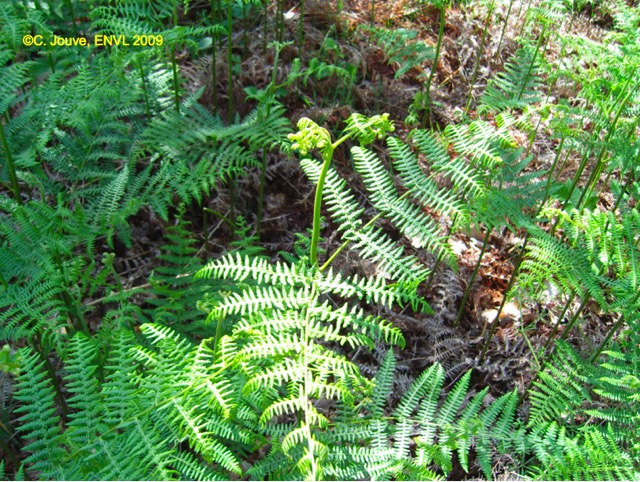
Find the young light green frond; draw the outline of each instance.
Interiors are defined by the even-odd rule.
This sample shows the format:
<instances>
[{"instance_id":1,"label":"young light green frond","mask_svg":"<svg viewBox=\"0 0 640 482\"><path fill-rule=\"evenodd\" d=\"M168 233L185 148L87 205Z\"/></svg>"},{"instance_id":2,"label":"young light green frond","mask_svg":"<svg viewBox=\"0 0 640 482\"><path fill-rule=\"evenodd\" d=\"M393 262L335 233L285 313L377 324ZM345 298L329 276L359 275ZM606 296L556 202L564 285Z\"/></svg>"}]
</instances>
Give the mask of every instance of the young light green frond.
<instances>
[{"instance_id":1,"label":"young light green frond","mask_svg":"<svg viewBox=\"0 0 640 482\"><path fill-rule=\"evenodd\" d=\"M420 408L420 418L424 419L431 418L438 401L445 375L444 370L439 364L434 364L420 375L411 385L402 398L394 413L399 418L410 418L418 406L421 400L429 400L424 402Z\"/></svg>"},{"instance_id":2,"label":"young light green frond","mask_svg":"<svg viewBox=\"0 0 640 482\"><path fill-rule=\"evenodd\" d=\"M300 308L309 303L309 294L307 290L290 287L259 286L257 287L248 287L240 293L230 293L214 306L207 319L207 322L231 315L248 315L271 309L279 309L279 310Z\"/></svg>"},{"instance_id":3,"label":"young light green frond","mask_svg":"<svg viewBox=\"0 0 640 482\"><path fill-rule=\"evenodd\" d=\"M329 210L339 224L338 231L343 231L342 240L351 241L350 247L357 249L361 257L379 263L379 270L400 282L419 279L426 279L429 274L428 269L422 265L417 257L403 254L405 250L381 230L373 226L365 227L362 218L364 210L357 202L352 192L348 187L345 180L339 177L335 170L330 167L328 171L323 194ZM320 171L320 164L311 159L305 158L300 163L312 182L317 182Z\"/></svg>"},{"instance_id":4,"label":"young light green frond","mask_svg":"<svg viewBox=\"0 0 640 482\"><path fill-rule=\"evenodd\" d=\"M361 146L370 144L377 139L383 139L389 132L393 132L395 128L387 113L381 115L367 116L353 112L345 121L346 125L344 132L350 135L359 142Z\"/></svg>"},{"instance_id":5,"label":"young light green frond","mask_svg":"<svg viewBox=\"0 0 640 482\"><path fill-rule=\"evenodd\" d=\"M283 286L294 286L307 283L308 277L306 266L299 264L271 263L267 258L242 256L236 252L210 262L195 274L195 278L232 278L238 281L244 281L251 278L260 284L271 284Z\"/></svg>"},{"instance_id":6,"label":"young light green frond","mask_svg":"<svg viewBox=\"0 0 640 482\"><path fill-rule=\"evenodd\" d=\"M450 124L445 129L445 135L450 139L455 150L460 156L465 156L469 158L472 166L491 170L501 165L503 161L496 147L505 141L503 141L504 136L486 123L482 121L476 121L467 125L462 125ZM507 147L513 147L510 143Z\"/></svg>"},{"instance_id":7,"label":"young light green frond","mask_svg":"<svg viewBox=\"0 0 640 482\"><path fill-rule=\"evenodd\" d=\"M435 181L428 177L419 164L418 158L409 145L402 143L397 138L389 137L387 142L391 156L395 159L394 166L400 174L404 185L409 189L414 197L422 204L433 208L445 214L450 218L457 217L459 223L464 225L468 216L468 210L462 201L449 190L439 187Z\"/></svg>"},{"instance_id":8,"label":"young light green frond","mask_svg":"<svg viewBox=\"0 0 640 482\"><path fill-rule=\"evenodd\" d=\"M455 256L448 244L444 242L444 237L433 220L425 215L418 207L399 197L397 191L389 174L375 154L362 148L354 147L352 151L356 168L363 178L366 187L370 194L370 198L376 208L395 222L396 226L409 238L414 246L418 248L426 248L442 256L452 268L456 266Z\"/></svg>"}]
</instances>

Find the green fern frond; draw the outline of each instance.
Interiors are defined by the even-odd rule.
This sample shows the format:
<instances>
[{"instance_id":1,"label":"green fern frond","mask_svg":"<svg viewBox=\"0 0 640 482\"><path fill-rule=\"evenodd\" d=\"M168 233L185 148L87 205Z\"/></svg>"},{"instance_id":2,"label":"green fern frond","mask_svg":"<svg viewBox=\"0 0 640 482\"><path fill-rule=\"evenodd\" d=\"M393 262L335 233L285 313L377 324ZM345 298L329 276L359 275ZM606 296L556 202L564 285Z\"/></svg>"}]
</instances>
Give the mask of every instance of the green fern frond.
<instances>
[{"instance_id":1,"label":"green fern frond","mask_svg":"<svg viewBox=\"0 0 640 482\"><path fill-rule=\"evenodd\" d=\"M569 436L565 427L558 427L554 422L537 428L531 436L531 441L541 465L530 470L531 475L537 479L546 480L637 480L640 474L635 468L632 460L629 455L620 449L614 440L611 427L604 434L591 428L586 430L574 437Z\"/></svg>"},{"instance_id":2,"label":"green fern frond","mask_svg":"<svg viewBox=\"0 0 640 482\"><path fill-rule=\"evenodd\" d=\"M379 270L402 283L410 280L425 279L429 273L426 267L422 266L417 257L404 254L403 246L399 246L380 229L376 229L372 224L368 228L362 219L364 209L359 205L344 179L340 178L333 168L329 168L323 193L329 211L339 224L338 231L344 231L342 238L346 241L351 241L353 249L357 249L361 256L379 264ZM302 168L313 182L317 182L320 171L320 164L310 158L304 158L301 162Z\"/></svg>"},{"instance_id":3,"label":"green fern frond","mask_svg":"<svg viewBox=\"0 0 640 482\"><path fill-rule=\"evenodd\" d=\"M377 28L362 25L358 28L367 32L383 50L387 56L389 64L397 64L397 69L395 75L396 80L400 78L413 69L418 69L423 71L422 66L425 62L432 60L434 56L434 49L420 40L416 40L418 32L402 28L391 29Z\"/></svg>"},{"instance_id":4,"label":"green fern frond","mask_svg":"<svg viewBox=\"0 0 640 482\"><path fill-rule=\"evenodd\" d=\"M565 420L573 415L577 407L581 406L586 401L590 401L590 396L582 384L585 380L588 373L585 362L565 343L559 342L556 346L556 351L553 364L548 366L546 371L539 373L540 381L535 384L536 389L530 393L531 407L528 426L532 427L548 422Z\"/></svg>"},{"instance_id":5,"label":"green fern frond","mask_svg":"<svg viewBox=\"0 0 640 482\"><path fill-rule=\"evenodd\" d=\"M424 154L432 167L436 172L440 172L450 178L453 183L455 191L463 192L468 191L471 195L479 197L486 191L485 183L482 178L479 172L466 163L464 159L458 158L452 159L445 147L435 134L426 130L417 130L412 132L412 138L419 151Z\"/></svg>"},{"instance_id":6,"label":"green fern frond","mask_svg":"<svg viewBox=\"0 0 640 482\"><path fill-rule=\"evenodd\" d=\"M362 176L371 199L376 208L385 215L389 216L411 241L414 246L420 248L425 247L441 255L452 267L456 266L455 256L448 244L444 242L442 234L433 220L429 218L416 206L403 199L399 199L397 191L390 176L374 153L355 146L352 150L356 168Z\"/></svg>"},{"instance_id":7,"label":"green fern frond","mask_svg":"<svg viewBox=\"0 0 640 482\"><path fill-rule=\"evenodd\" d=\"M462 201L450 191L445 188L440 188L432 178L427 176L420 166L417 156L408 145L404 144L397 139L389 137L387 142L391 156L395 159L394 166L400 174L404 185L409 189L420 204L429 206L452 218L456 218L458 223L465 225L468 220L468 211Z\"/></svg>"},{"instance_id":8,"label":"green fern frond","mask_svg":"<svg viewBox=\"0 0 640 482\"><path fill-rule=\"evenodd\" d=\"M63 448L60 422L54 397L54 391L43 363L37 354L24 350L21 357L23 364L22 373L17 379L17 391L14 397L24 405L16 409L16 413L23 413L19 420L21 424L19 429L25 439L31 441L24 449L32 454L26 458L25 462L29 464L45 478L62 480L66 478L61 465L68 455L67 451Z\"/></svg>"},{"instance_id":9,"label":"green fern frond","mask_svg":"<svg viewBox=\"0 0 640 482\"><path fill-rule=\"evenodd\" d=\"M539 102L542 97L539 91L542 82L538 73L539 67L539 60L534 61L534 53L526 47L518 50L514 55L513 59L506 64L504 72L499 73L490 83L480 100L478 111L482 113L499 112L506 110L521 110L529 105Z\"/></svg>"}]
</instances>

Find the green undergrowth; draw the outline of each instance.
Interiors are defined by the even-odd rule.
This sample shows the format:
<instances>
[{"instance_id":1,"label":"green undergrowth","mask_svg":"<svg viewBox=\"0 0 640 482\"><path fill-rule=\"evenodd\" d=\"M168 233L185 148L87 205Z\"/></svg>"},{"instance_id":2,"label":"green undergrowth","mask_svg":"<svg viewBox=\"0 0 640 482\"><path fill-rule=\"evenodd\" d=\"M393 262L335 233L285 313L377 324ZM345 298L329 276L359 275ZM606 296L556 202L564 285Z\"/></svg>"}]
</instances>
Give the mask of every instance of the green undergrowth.
<instances>
[{"instance_id":1,"label":"green undergrowth","mask_svg":"<svg viewBox=\"0 0 640 482\"><path fill-rule=\"evenodd\" d=\"M612 25L602 43L556 33L551 22L570 26L582 5L536 3L523 13L521 37L504 67L477 96L471 87L466 110L458 106L458 121L439 130L428 128L438 76L433 74L441 52L419 40L415 31L370 25L342 38L332 26L317 54L285 64L294 42L286 42L285 2L210 2L171 2L6 2L0 5L0 343L0 476L17 479L70 480L430 480L464 476L491 478L507 473L540 480L640 479L638 432L640 252L638 94L640 12L622 1L608 6ZM437 362L417 375L405 391L397 394L397 362L408 336L380 314L393 310L425 318L434 312L426 297L438 272L448 269L464 277L450 238L473 230L485 237L454 324L461 331L471 290L492 237L509 232L523 241L511 250L513 269L495 319L487 322L471 367L452 380ZM334 97L348 103L359 72L340 52L341 42L357 42L364 35L394 68L397 82L412 72L420 86L404 121L377 112L344 116L338 127L304 117L291 122L286 102L332 77L342 88ZM520 305L552 304L561 315L537 320L546 328L542 342L530 349L540 368L527 375L532 383L503 391L477 382L487 352L496 348L503 304L517 296ZM268 162L275 157L297 159L313 194L312 223L294 234L297 241L288 253L270 255L260 241L267 177ZM233 55L247 55L247 28L269 33L270 79L244 91L250 109L232 105L239 95L229 83L226 111L219 107L217 70L210 71L215 89L188 89L186 60L226 54L229 77L244 66ZM162 34L163 43L146 49L25 46L24 35L64 36ZM153 270L132 281L118 267L139 245L140 223L155 226L162 239L147 246L154 254ZM256 213L241 212L235 201L249 174L257 173ZM212 216L226 226L230 242L212 256L207 221ZM365 374L353 354L377 349L385 354L374 375ZM579 339L592 312L598 314L598 343ZM211 209L211 198L220 191L230 194L226 212ZM437 30L452 5L439 2ZM304 1L296 41L304 46ZM546 54L551 45L567 54L556 59ZM554 97L555 89L572 92L573 98ZM550 154L543 161L538 154L542 142Z\"/></svg>"}]
</instances>

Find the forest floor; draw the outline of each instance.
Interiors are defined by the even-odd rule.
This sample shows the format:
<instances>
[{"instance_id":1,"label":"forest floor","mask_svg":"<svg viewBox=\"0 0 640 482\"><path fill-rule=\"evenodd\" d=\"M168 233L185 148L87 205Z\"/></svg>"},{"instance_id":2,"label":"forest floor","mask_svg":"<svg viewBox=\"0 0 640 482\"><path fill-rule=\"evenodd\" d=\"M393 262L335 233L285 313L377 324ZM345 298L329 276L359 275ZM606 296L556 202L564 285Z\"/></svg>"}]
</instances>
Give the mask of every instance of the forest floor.
<instances>
[{"instance_id":1,"label":"forest floor","mask_svg":"<svg viewBox=\"0 0 640 482\"><path fill-rule=\"evenodd\" d=\"M563 311L556 292L549 286L548 303L521 301L517 295L503 309L495 336L485 356L480 360L487 324L492 322L500 305L523 242L523 234L506 230L493 233L459 324L455 324L463 293L479 256L484 233L472 228L468 233L457 233L449 240L458 257L458 272L440 264L432 282L423 291L435 314L416 317L397 310L378 313L402 328L408 347L398 353L398 394L426 367L438 360L445 368L452 384L468 368L474 368L474 383L490 386L494 398L516 387L523 392L539 368L537 356ZM304 115L336 134L344 127L343 121L353 112L372 114L387 112L397 125L395 134L405 138L411 128L403 123L413 99L423 82L417 69L396 80L396 68L359 28L371 23L371 1L347 0L338 14L334 6L320 0L306 2L303 52L299 52L295 42L282 51L277 77L282 82L291 70L295 58L302 57L303 68L315 57L332 64L356 68L356 81L347 87L336 77L296 82L290 87L283 101L293 125ZM492 13L474 86L469 85L487 16L487 6L454 6L447 9L442 48L432 87L433 108L429 122L437 131L462 119L469 94L478 95L512 55L525 18L516 14L527 9L516 0L498 52L507 6L502 4ZM292 252L296 233L304 232L311 226L314 190L294 158L274 151L268 154L264 216L259 244L276 260L281 252ZM256 104L244 101L246 87L264 88L272 78L273 49L263 50L262 26L257 24L252 34L235 37L234 52L242 59L233 89L234 101L241 115L247 114ZM153 269L162 238L162 226L147 214L138 213L132 246L116 267L129 288L144 283ZM438 36L438 10L428 3L392 1L375 3L375 26L414 29L426 44L434 47ZM199 255L206 260L222 255L234 239L222 220L205 226L201 210L187 214L203 244ZM568 339L582 346L597 347L612 322L594 308L583 311L583 321ZM256 169L237 180L235 210L245 216L249 225L254 226L260 173ZM211 84L211 58L194 61L185 54L181 69L191 93ZM531 147L524 135L521 141L534 157L529 170L549 168L556 142L543 127ZM609 22L606 18L590 19L587 12L572 21L570 34L599 39ZM216 64L218 113L225 119L227 96L225 56L221 53ZM336 268L346 273L375 269L348 251L336 261ZM335 165L353 185L364 190L350 167L347 147L336 153ZM366 373L373 374L385 352L369 354L350 353ZM230 190L220 187L206 207L228 214ZM286 38L293 40L298 36L299 13L292 5L286 25ZM570 86L554 83L547 93L548 100L571 96ZM434 256L413 248L405 239L406 250L434 266ZM560 179L573 177L578 158L569 160ZM544 54L550 61L560 55L558 45L550 44ZM200 102L212 108L212 88L207 88ZM339 241L329 237L323 246L330 252L339 247ZM605 193L599 201L605 210L611 203L611 196ZM437 220L447 229L452 220L441 218ZM393 236L400 237L390 226L384 226ZM469 117L476 117L472 101ZM568 312L577 310L577 300Z\"/></svg>"}]
</instances>

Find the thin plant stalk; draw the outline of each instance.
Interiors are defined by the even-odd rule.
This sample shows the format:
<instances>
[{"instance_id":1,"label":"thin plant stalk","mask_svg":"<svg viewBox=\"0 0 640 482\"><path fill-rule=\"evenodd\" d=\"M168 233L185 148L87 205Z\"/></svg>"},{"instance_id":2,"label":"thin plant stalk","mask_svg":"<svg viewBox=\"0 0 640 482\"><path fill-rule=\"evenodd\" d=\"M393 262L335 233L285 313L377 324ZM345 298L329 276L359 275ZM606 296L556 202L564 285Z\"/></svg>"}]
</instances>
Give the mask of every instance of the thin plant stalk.
<instances>
[{"instance_id":1,"label":"thin plant stalk","mask_svg":"<svg viewBox=\"0 0 640 482\"><path fill-rule=\"evenodd\" d=\"M7 163L7 167L10 179L12 192L16 201L19 205L23 204L21 196L21 193L17 178L15 165L9 147L5 134L4 124L0 119L0 139Z\"/></svg>"},{"instance_id":2,"label":"thin plant stalk","mask_svg":"<svg viewBox=\"0 0 640 482\"><path fill-rule=\"evenodd\" d=\"M257 217L257 225L256 229L258 238L260 236L263 212L264 196L266 177L267 151L265 146L262 150L262 159L260 169L260 180ZM283 45L279 44L275 48L274 62L272 72L272 78L268 88L267 99L266 97L267 105L266 117L269 118L271 107L271 97L276 89L277 73L279 57Z\"/></svg>"},{"instance_id":3,"label":"thin plant stalk","mask_svg":"<svg viewBox=\"0 0 640 482\"><path fill-rule=\"evenodd\" d=\"M267 46L268 23L268 10L269 0L263 0L264 2L264 10L263 14L264 18L263 27L262 44L262 48L263 54L266 54Z\"/></svg>"},{"instance_id":4,"label":"thin plant stalk","mask_svg":"<svg viewBox=\"0 0 640 482\"><path fill-rule=\"evenodd\" d=\"M146 78L143 68L141 59L139 56L138 61L138 66L141 79L144 96L146 111L148 119L151 120L152 118L149 99L148 91L147 87Z\"/></svg>"},{"instance_id":5,"label":"thin plant stalk","mask_svg":"<svg viewBox=\"0 0 640 482\"><path fill-rule=\"evenodd\" d=\"M521 89L518 95L517 100L521 99L522 95L523 95L526 88L527 82L533 70L541 45L546 32L547 24L545 23L539 35L538 39L532 60L530 64Z\"/></svg>"},{"instance_id":6,"label":"thin plant stalk","mask_svg":"<svg viewBox=\"0 0 640 482\"><path fill-rule=\"evenodd\" d=\"M541 356L546 353L551 343L554 339L557 332L566 314L574 300L576 296L575 292L572 292L568 300L565 304L562 311L558 317L558 319L553 328L551 332L548 336L544 346L543 345Z\"/></svg>"},{"instance_id":7,"label":"thin plant stalk","mask_svg":"<svg viewBox=\"0 0 640 482\"><path fill-rule=\"evenodd\" d=\"M497 59L500 54L500 51L504 35L509 21L510 15L514 1L515 0L510 0L505 20L500 36L498 44L496 51L495 58Z\"/></svg>"},{"instance_id":8,"label":"thin plant stalk","mask_svg":"<svg viewBox=\"0 0 640 482\"><path fill-rule=\"evenodd\" d=\"M605 166L605 153L613 135L616 131L616 127L623 110L627 103L632 93L636 91L640 82L640 81L637 81L633 88L629 89L626 95L619 104L614 118L611 124L603 146L599 154L596 165L592 171L578 202L578 206L581 206L583 200L588 199L596 185ZM627 79L627 85L631 79L631 78Z\"/></svg>"},{"instance_id":9,"label":"thin plant stalk","mask_svg":"<svg viewBox=\"0 0 640 482\"><path fill-rule=\"evenodd\" d=\"M499 324L499 319L508 298L509 293L514 285L526 248L528 241L528 237L526 237L516 262L501 303L495 318L491 324L491 327L478 362L480 364L485 356L496 329Z\"/></svg>"},{"instance_id":10,"label":"thin plant stalk","mask_svg":"<svg viewBox=\"0 0 640 482\"><path fill-rule=\"evenodd\" d=\"M212 72L212 103L214 116L217 112L217 40L216 35L212 33L212 62L211 66ZM219 0L211 0L211 13L212 25L217 25L219 16Z\"/></svg>"},{"instance_id":11,"label":"thin plant stalk","mask_svg":"<svg viewBox=\"0 0 640 482\"><path fill-rule=\"evenodd\" d=\"M277 6L278 6L276 22L277 22L277 38L279 42L282 42L284 37L285 23L284 0L277 0Z\"/></svg>"},{"instance_id":12,"label":"thin plant stalk","mask_svg":"<svg viewBox=\"0 0 640 482\"><path fill-rule=\"evenodd\" d=\"M495 5L495 0L492 0L487 14L479 48L477 55L473 73L472 76L469 87L469 95L467 104L465 110L465 114L467 114L472 101L473 93L473 86L475 82L477 75L481 58L483 53L485 41L489 26L491 25L491 21L492 15Z\"/></svg>"},{"instance_id":13,"label":"thin plant stalk","mask_svg":"<svg viewBox=\"0 0 640 482\"><path fill-rule=\"evenodd\" d=\"M72 29L73 34L76 36L78 35L76 24L76 20L75 13L73 5L73 2L70 0L65 0L71 19Z\"/></svg>"},{"instance_id":14,"label":"thin plant stalk","mask_svg":"<svg viewBox=\"0 0 640 482\"><path fill-rule=\"evenodd\" d=\"M303 58L304 48L303 50L304 38L304 26L305 4L305 0L300 0L300 11L299 15L298 36L298 54L301 59Z\"/></svg>"},{"instance_id":15,"label":"thin plant stalk","mask_svg":"<svg viewBox=\"0 0 640 482\"><path fill-rule=\"evenodd\" d=\"M247 20L249 15L249 7L247 1L243 0L242 5L242 19L243 41L243 48L242 59L246 59L248 55L248 37L247 32L248 28L248 24Z\"/></svg>"},{"instance_id":16,"label":"thin plant stalk","mask_svg":"<svg viewBox=\"0 0 640 482\"><path fill-rule=\"evenodd\" d=\"M180 88L178 74L177 62L175 53L176 51L176 46L174 43L171 47L171 59L173 76L174 92L175 108L178 113L180 112ZM173 0L173 23L174 29L178 24L177 0Z\"/></svg>"},{"instance_id":17,"label":"thin plant stalk","mask_svg":"<svg viewBox=\"0 0 640 482\"><path fill-rule=\"evenodd\" d=\"M366 62L363 62L363 79L366 79L369 67L370 62L371 48L371 38L375 20L375 0L371 0L371 11L369 21L369 30L367 38L366 57ZM373 98L377 103L377 95ZM373 81L373 75L371 79Z\"/></svg>"},{"instance_id":18,"label":"thin plant stalk","mask_svg":"<svg viewBox=\"0 0 640 482\"><path fill-rule=\"evenodd\" d=\"M233 44L232 29L233 25L232 12L232 2L229 0L227 4L227 80L228 110L228 123L232 124L234 119L233 112L233 51L232 53Z\"/></svg>"},{"instance_id":19,"label":"thin plant stalk","mask_svg":"<svg viewBox=\"0 0 640 482\"><path fill-rule=\"evenodd\" d=\"M523 35L524 29L527 23L526 18L524 19L519 35L521 38ZM527 5L525 13L525 18L531 7L532 0L529 0L528 4ZM524 4L524 0L521 1L521 2L519 11L517 16L518 20L522 11L522 8Z\"/></svg>"},{"instance_id":20,"label":"thin plant stalk","mask_svg":"<svg viewBox=\"0 0 640 482\"><path fill-rule=\"evenodd\" d=\"M551 354L547 352L548 347L554 339L556 333L570 305L575 297L575 293L572 294L569 300L566 304L555 325L552 331L548 336L545 344L541 351L540 357L536 357L539 367L533 379L528 383L519 399L519 403L522 403L527 394L531 388L539 378L540 374L547 365L551 358ZM545 357L540 361L541 357Z\"/></svg>"},{"instance_id":21,"label":"thin plant stalk","mask_svg":"<svg viewBox=\"0 0 640 482\"><path fill-rule=\"evenodd\" d=\"M487 226L487 231L483 241L482 247L476 264L473 272L465 290L457 316L454 324L459 324L465 309L466 303L472 288L473 282L474 282L480 267L489 239L491 233L493 229L488 227Z\"/></svg>"},{"instance_id":22,"label":"thin plant stalk","mask_svg":"<svg viewBox=\"0 0 640 482\"><path fill-rule=\"evenodd\" d=\"M444 30L445 18L445 11L446 3L443 1L440 6L439 13L440 13L439 30L433 64L432 68L425 87L426 95L426 103L422 121L422 127L425 128L427 123L427 119L430 111L430 89L433 77L436 70L439 57Z\"/></svg>"},{"instance_id":23,"label":"thin plant stalk","mask_svg":"<svg viewBox=\"0 0 640 482\"><path fill-rule=\"evenodd\" d=\"M581 304L576 312L563 331L562 335L560 336L560 340L566 339L570 331L573 327L579 318L582 312L588 303L591 299L590 295L586 295L582 301Z\"/></svg>"},{"instance_id":24,"label":"thin plant stalk","mask_svg":"<svg viewBox=\"0 0 640 482\"><path fill-rule=\"evenodd\" d=\"M590 359L590 363L594 363L595 361L602 352L613 336L618 330L625 320L625 316L621 315L620 317L614 325L609 331L602 342L598 348L594 353ZM634 306L637 302L640 297L640 290L638 290L628 306Z\"/></svg>"}]
</instances>

